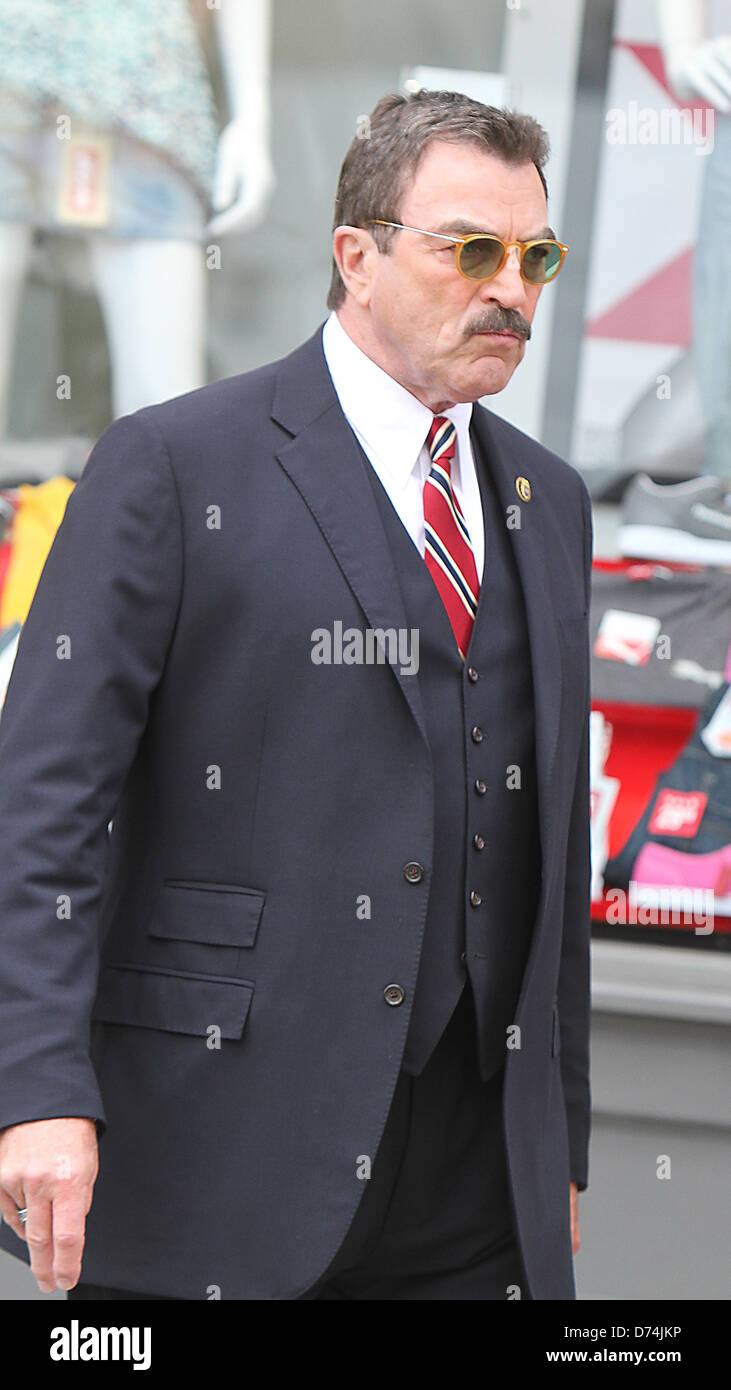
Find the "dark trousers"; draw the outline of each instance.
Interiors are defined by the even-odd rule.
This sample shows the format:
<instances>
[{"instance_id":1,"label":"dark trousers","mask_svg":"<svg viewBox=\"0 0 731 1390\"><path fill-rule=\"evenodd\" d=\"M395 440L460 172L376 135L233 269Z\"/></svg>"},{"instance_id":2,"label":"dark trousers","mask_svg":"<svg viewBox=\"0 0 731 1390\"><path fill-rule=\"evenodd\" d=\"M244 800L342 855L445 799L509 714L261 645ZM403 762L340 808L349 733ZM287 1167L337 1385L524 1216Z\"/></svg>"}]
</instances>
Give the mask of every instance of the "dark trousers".
<instances>
[{"instance_id":1,"label":"dark trousers","mask_svg":"<svg viewBox=\"0 0 731 1390\"><path fill-rule=\"evenodd\" d=\"M451 1018L423 1072L417 1077L400 1073L384 1132L356 1214L332 1263L301 1299L424 1300L499 1300L528 1296L513 1231L501 1115L502 1069L485 1083L479 1075L473 997L467 983ZM158 1296L80 1284L68 1294L69 1299L154 1298Z\"/></svg>"}]
</instances>

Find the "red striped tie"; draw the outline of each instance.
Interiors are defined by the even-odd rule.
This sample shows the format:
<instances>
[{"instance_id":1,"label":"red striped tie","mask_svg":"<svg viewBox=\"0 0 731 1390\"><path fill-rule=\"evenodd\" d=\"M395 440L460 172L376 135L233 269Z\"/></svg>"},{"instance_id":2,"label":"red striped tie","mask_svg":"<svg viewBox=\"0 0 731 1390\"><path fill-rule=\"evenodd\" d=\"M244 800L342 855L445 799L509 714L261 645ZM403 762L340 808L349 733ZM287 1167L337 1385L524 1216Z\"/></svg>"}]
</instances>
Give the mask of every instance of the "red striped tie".
<instances>
[{"instance_id":1,"label":"red striped tie","mask_svg":"<svg viewBox=\"0 0 731 1390\"><path fill-rule=\"evenodd\" d=\"M463 661L468 647L477 608L479 583L468 531L452 488L450 473L456 445L456 427L445 417L434 417L427 439L432 466L423 488L425 535L425 561L445 606Z\"/></svg>"}]
</instances>

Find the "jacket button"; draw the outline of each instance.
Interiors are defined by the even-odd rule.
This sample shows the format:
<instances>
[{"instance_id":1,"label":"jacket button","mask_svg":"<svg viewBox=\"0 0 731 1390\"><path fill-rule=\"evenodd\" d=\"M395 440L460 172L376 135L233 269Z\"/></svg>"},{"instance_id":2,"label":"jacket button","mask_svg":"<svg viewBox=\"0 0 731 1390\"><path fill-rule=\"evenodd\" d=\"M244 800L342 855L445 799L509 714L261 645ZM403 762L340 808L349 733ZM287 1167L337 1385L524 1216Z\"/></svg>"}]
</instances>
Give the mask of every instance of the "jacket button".
<instances>
[{"instance_id":1,"label":"jacket button","mask_svg":"<svg viewBox=\"0 0 731 1390\"><path fill-rule=\"evenodd\" d=\"M470 895L470 902L473 907L479 907L482 902L482 898L480 894L473 890Z\"/></svg>"},{"instance_id":2,"label":"jacket button","mask_svg":"<svg viewBox=\"0 0 731 1390\"><path fill-rule=\"evenodd\" d=\"M424 876L424 870L423 865L415 861L406 864L403 868L402 873L407 882L414 883L420 882Z\"/></svg>"},{"instance_id":3,"label":"jacket button","mask_svg":"<svg viewBox=\"0 0 731 1390\"><path fill-rule=\"evenodd\" d=\"M474 683L479 679L479 674L474 667L470 666L467 672L469 680Z\"/></svg>"},{"instance_id":4,"label":"jacket button","mask_svg":"<svg viewBox=\"0 0 731 1390\"><path fill-rule=\"evenodd\" d=\"M467 952L463 951L460 954L460 962L465 964L466 960L466 953Z\"/></svg>"},{"instance_id":5,"label":"jacket button","mask_svg":"<svg viewBox=\"0 0 731 1390\"><path fill-rule=\"evenodd\" d=\"M483 837L479 834L474 834L472 843L475 849L480 851L484 849L486 843Z\"/></svg>"},{"instance_id":6,"label":"jacket button","mask_svg":"<svg viewBox=\"0 0 731 1390\"><path fill-rule=\"evenodd\" d=\"M487 787L486 783L481 779L477 779L474 784L476 792L481 795L485 794Z\"/></svg>"},{"instance_id":7,"label":"jacket button","mask_svg":"<svg viewBox=\"0 0 731 1390\"><path fill-rule=\"evenodd\" d=\"M386 1003L391 1006L396 1006L401 1004L405 996L405 991L399 984L390 984L384 990L384 998Z\"/></svg>"},{"instance_id":8,"label":"jacket button","mask_svg":"<svg viewBox=\"0 0 731 1390\"><path fill-rule=\"evenodd\" d=\"M484 734L481 728L476 725L471 729L471 736L474 743L481 743L484 738Z\"/></svg>"}]
</instances>

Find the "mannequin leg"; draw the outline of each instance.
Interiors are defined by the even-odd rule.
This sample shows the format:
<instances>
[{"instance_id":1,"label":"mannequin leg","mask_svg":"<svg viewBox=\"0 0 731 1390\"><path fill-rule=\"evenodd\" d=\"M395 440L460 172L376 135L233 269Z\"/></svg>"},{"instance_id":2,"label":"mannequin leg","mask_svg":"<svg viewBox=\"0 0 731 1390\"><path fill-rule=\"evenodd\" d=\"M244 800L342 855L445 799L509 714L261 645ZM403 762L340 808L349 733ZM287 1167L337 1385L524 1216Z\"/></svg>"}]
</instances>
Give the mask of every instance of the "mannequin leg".
<instances>
[{"instance_id":1,"label":"mannequin leg","mask_svg":"<svg viewBox=\"0 0 731 1390\"><path fill-rule=\"evenodd\" d=\"M6 436L9 407L9 396L14 354L18 313L31 250L32 227L24 223L0 221L0 349L0 441Z\"/></svg>"},{"instance_id":2,"label":"mannequin leg","mask_svg":"<svg viewBox=\"0 0 731 1390\"><path fill-rule=\"evenodd\" d=\"M197 243L162 239L114 238L97 232L88 234L92 268L106 326L112 366L114 417L180 394L206 384L205 350L207 288L203 246Z\"/></svg>"},{"instance_id":3,"label":"mannequin leg","mask_svg":"<svg viewBox=\"0 0 731 1390\"><path fill-rule=\"evenodd\" d=\"M711 153L705 157L705 171L693 275L693 352L707 431L703 473L731 479L731 306L728 287L731 270L731 247L728 234L731 216L731 116L716 115L714 144Z\"/></svg>"}]
</instances>

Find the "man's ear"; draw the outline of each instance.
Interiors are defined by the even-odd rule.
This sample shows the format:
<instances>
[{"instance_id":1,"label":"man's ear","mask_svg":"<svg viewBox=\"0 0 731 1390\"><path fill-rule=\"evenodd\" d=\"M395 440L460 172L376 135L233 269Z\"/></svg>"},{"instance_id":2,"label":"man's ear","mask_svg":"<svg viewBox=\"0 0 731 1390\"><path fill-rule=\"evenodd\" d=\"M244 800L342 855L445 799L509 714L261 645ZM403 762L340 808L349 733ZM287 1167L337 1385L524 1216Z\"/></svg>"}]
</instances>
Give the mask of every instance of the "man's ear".
<instances>
[{"instance_id":1,"label":"man's ear","mask_svg":"<svg viewBox=\"0 0 731 1390\"><path fill-rule=\"evenodd\" d=\"M333 235L333 255L346 289L360 306L367 307L371 297L373 276L377 259L379 253L372 236L366 229L343 225L335 229Z\"/></svg>"}]
</instances>

